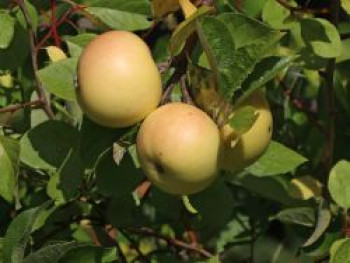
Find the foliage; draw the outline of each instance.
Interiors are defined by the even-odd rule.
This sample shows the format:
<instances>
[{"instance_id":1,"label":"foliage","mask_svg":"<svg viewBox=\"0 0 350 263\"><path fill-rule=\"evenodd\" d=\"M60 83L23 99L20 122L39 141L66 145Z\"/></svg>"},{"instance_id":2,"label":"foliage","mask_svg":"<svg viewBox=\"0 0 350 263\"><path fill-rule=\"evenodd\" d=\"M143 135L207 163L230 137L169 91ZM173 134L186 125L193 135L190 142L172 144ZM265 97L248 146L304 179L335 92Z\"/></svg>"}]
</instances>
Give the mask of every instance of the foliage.
<instances>
[{"instance_id":1,"label":"foliage","mask_svg":"<svg viewBox=\"0 0 350 263\"><path fill-rule=\"evenodd\" d=\"M184 19L178 0L50 0L3 0L0 4L0 263L58 262L316 262L344 263L349 261L350 229L349 206L350 146L350 5L348 0L322 1L253 0L241 1L236 0L192 1L198 5L198 11ZM273 140L263 156L244 170L233 173L222 171L218 180L211 186L198 194L180 197L166 194L151 186L140 169L135 148L135 138L139 125L122 129L103 128L83 116L75 95L77 61L84 47L97 35L110 30L133 31L146 41L161 72L165 99L192 101L189 84L200 83L202 90L210 82L220 96L204 98L206 103L215 98L215 112L210 109L211 117L216 120L225 109L224 105L234 108L258 88L265 91L274 119ZM228 122L240 134L247 132L255 123L254 107L245 106ZM187 85L178 85L185 76ZM209 74L213 82L207 81Z\"/></svg>"}]
</instances>

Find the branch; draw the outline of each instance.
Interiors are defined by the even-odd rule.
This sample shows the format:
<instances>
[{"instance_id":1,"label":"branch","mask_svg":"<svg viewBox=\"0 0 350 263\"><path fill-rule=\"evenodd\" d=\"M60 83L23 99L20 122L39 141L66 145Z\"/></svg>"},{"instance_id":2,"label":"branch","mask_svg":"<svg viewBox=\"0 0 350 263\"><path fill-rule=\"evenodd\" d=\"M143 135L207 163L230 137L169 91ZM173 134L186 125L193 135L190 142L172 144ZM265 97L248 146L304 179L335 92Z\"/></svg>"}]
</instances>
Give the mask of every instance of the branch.
<instances>
[{"instance_id":1,"label":"branch","mask_svg":"<svg viewBox=\"0 0 350 263\"><path fill-rule=\"evenodd\" d=\"M161 105L162 105L168 102L170 98L171 93L176 84L186 72L188 63L188 58L195 45L197 42L198 37L196 34L192 34L187 40L184 47L179 55L178 55L171 60L169 68L170 67L174 67L175 69L173 75L169 78L164 87L164 90L163 95L161 101Z\"/></svg>"},{"instance_id":2,"label":"branch","mask_svg":"<svg viewBox=\"0 0 350 263\"><path fill-rule=\"evenodd\" d=\"M299 13L316 14L328 14L329 12L329 10L324 8L320 9L314 9L297 6L292 6L287 2L289 1L283 0L276 0L279 4L293 13Z\"/></svg>"},{"instance_id":3,"label":"branch","mask_svg":"<svg viewBox=\"0 0 350 263\"><path fill-rule=\"evenodd\" d=\"M18 4L24 16L27 25L30 44L31 50L31 56L32 66L34 71L36 86L35 86L37 94L38 94L39 101L42 103L42 107L45 112L50 119L54 119L54 115L49 105L47 98L46 98L44 89L41 83L37 74L38 69L37 52L35 46L35 32L33 31L33 27L32 22L25 4L23 0L18 0Z\"/></svg>"},{"instance_id":4,"label":"branch","mask_svg":"<svg viewBox=\"0 0 350 263\"><path fill-rule=\"evenodd\" d=\"M189 104L194 105L194 103L188 91L186 83L186 77L187 76L183 75L180 80L180 85L182 96L182 101L185 103Z\"/></svg>"},{"instance_id":5,"label":"branch","mask_svg":"<svg viewBox=\"0 0 350 263\"><path fill-rule=\"evenodd\" d=\"M9 112L12 113L16 112L16 111L26 107L37 108L35 107L40 107L42 103L40 100L34 100L36 101L25 102L27 103L13 105L1 108L0 110L0 114L1 113Z\"/></svg>"},{"instance_id":6,"label":"branch","mask_svg":"<svg viewBox=\"0 0 350 263\"><path fill-rule=\"evenodd\" d=\"M124 229L132 233L149 236L155 237L157 238L165 241L170 245L191 251L195 252L206 258L210 258L213 257L213 254L203 248L200 247L194 244L190 244L180 240L166 236L163 235L156 232L152 229L142 227L144 228L128 228Z\"/></svg>"}]
</instances>

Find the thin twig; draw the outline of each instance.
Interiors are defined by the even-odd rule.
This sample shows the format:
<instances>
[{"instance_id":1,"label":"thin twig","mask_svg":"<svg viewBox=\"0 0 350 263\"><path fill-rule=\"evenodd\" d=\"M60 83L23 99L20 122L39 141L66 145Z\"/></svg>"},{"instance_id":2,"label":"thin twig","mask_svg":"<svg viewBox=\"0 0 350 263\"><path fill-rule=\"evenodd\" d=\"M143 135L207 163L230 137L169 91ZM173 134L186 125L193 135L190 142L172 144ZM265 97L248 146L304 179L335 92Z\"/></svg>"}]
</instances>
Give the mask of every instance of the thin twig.
<instances>
[{"instance_id":1,"label":"thin twig","mask_svg":"<svg viewBox=\"0 0 350 263\"><path fill-rule=\"evenodd\" d=\"M142 252L139 247L139 246L135 240L123 230L122 229L118 229L121 234L128 240L131 245L131 246L138 254L141 259L145 262L149 263L150 261Z\"/></svg>"},{"instance_id":2,"label":"thin twig","mask_svg":"<svg viewBox=\"0 0 350 263\"><path fill-rule=\"evenodd\" d=\"M316 14L328 14L329 12L329 10L324 8L320 9L314 9L297 6L292 6L287 2L289 1L283 0L276 0L279 4L293 13L299 13Z\"/></svg>"},{"instance_id":3,"label":"thin twig","mask_svg":"<svg viewBox=\"0 0 350 263\"><path fill-rule=\"evenodd\" d=\"M324 181L325 185L327 184L329 171L331 170L333 163L334 148L335 138L335 127L336 109L335 100L334 81L334 77L336 62L335 58L328 61L325 74L326 88L326 101L327 109L329 114L329 118L326 133L326 142L324 155L325 173ZM333 0L330 4L331 14L330 20L336 27L339 22L339 15L340 5L339 0Z\"/></svg>"},{"instance_id":4,"label":"thin twig","mask_svg":"<svg viewBox=\"0 0 350 263\"><path fill-rule=\"evenodd\" d=\"M156 232L152 229L148 228L126 228L125 230L129 231L131 233L155 237L162 240L166 241L168 244L173 246L191 251L193 251L206 258L210 258L213 257L213 254L203 248L200 247L196 245L187 243L183 241L163 235Z\"/></svg>"},{"instance_id":5,"label":"thin twig","mask_svg":"<svg viewBox=\"0 0 350 263\"><path fill-rule=\"evenodd\" d=\"M43 109L49 118L52 119L54 118L54 115L49 105L49 103L45 95L45 92L41 82L37 74L38 68L37 53L35 47L35 31L34 33L32 22L25 4L24 0L18 0L18 4L24 16L27 25L31 51L31 56L32 66L34 71L36 86L35 84L36 91L38 95L38 99L41 101Z\"/></svg>"},{"instance_id":6,"label":"thin twig","mask_svg":"<svg viewBox=\"0 0 350 263\"><path fill-rule=\"evenodd\" d=\"M0 109L0 113L3 113L8 112L13 113L23 108L29 107L32 108L40 107L42 103L41 102L40 100L36 100L34 101L30 101L22 104L18 104L5 107L4 107Z\"/></svg>"},{"instance_id":7,"label":"thin twig","mask_svg":"<svg viewBox=\"0 0 350 263\"><path fill-rule=\"evenodd\" d=\"M180 80L180 85L182 96L182 101L185 103L189 104L194 105L194 103L188 91L186 83L186 77L187 76L183 75Z\"/></svg>"}]
</instances>

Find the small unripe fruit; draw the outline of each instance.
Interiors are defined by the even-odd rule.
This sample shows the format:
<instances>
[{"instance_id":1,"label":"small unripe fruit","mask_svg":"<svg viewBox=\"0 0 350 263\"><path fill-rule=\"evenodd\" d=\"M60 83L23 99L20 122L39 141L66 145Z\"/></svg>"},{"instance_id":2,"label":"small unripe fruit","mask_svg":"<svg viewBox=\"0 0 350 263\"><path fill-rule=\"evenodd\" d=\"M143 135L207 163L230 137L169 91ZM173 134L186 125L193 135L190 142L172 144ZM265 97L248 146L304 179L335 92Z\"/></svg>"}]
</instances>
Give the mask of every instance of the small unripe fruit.
<instances>
[{"instance_id":1,"label":"small unripe fruit","mask_svg":"<svg viewBox=\"0 0 350 263\"><path fill-rule=\"evenodd\" d=\"M85 114L91 119L100 125L117 128L130 126L140 121L156 108L160 101L162 89L161 84L161 78L156 65L151 55L149 48L143 40L133 33L122 31L111 31L98 36L88 44L80 56L77 75L78 79L77 99Z\"/></svg>"},{"instance_id":2,"label":"small unripe fruit","mask_svg":"<svg viewBox=\"0 0 350 263\"><path fill-rule=\"evenodd\" d=\"M173 194L185 195L198 192L209 186L214 180L218 173L218 166L220 147L220 136L218 128L211 118L205 113L194 106L182 103L176 102L165 105L152 112L145 120L142 124L137 137L136 147L141 166L146 175L152 183L165 192Z\"/></svg>"},{"instance_id":3,"label":"small unripe fruit","mask_svg":"<svg viewBox=\"0 0 350 263\"><path fill-rule=\"evenodd\" d=\"M221 163L221 168L230 171L237 171L248 166L257 160L266 150L271 140L273 125L272 115L267 101L264 94L261 90L256 90L247 98L241 106L245 106L249 105L254 107L258 116L253 125L247 132L241 135L236 134L229 124L224 125L221 129L221 134L224 146L223 147L223 151Z\"/></svg>"}]
</instances>

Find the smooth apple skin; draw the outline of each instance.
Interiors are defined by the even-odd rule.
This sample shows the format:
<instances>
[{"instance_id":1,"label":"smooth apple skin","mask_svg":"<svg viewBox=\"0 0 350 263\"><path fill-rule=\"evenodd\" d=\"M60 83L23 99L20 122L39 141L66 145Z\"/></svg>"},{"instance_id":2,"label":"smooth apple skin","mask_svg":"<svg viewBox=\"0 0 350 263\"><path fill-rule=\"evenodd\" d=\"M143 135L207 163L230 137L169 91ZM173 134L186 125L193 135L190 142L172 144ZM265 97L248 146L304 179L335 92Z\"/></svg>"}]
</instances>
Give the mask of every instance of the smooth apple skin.
<instances>
[{"instance_id":1,"label":"smooth apple skin","mask_svg":"<svg viewBox=\"0 0 350 263\"><path fill-rule=\"evenodd\" d=\"M78 79L77 98L80 105L85 114L96 123L105 126L118 128L130 126L142 120L157 107L160 101L162 90L161 77L148 47L143 40L133 33L122 31L112 31L102 34L93 39L86 47L79 58L77 75Z\"/></svg>"},{"instance_id":2,"label":"smooth apple skin","mask_svg":"<svg viewBox=\"0 0 350 263\"><path fill-rule=\"evenodd\" d=\"M256 108L256 113L258 116L255 122L251 128L239 138L229 124L224 125L220 130L223 142L223 152L220 167L224 170L234 172L242 169L254 163L266 150L271 140L273 125L273 119L268 102L263 91L261 90L255 90L241 106L250 105Z\"/></svg>"},{"instance_id":3,"label":"smooth apple skin","mask_svg":"<svg viewBox=\"0 0 350 263\"><path fill-rule=\"evenodd\" d=\"M218 128L211 118L205 113L194 106L178 102L173 102L160 107L149 115L141 125L137 138L136 148L140 163L143 170L151 182L160 189L170 194L185 195L196 193L208 187L216 178L218 174L218 167L220 148L220 134Z\"/></svg>"}]
</instances>

